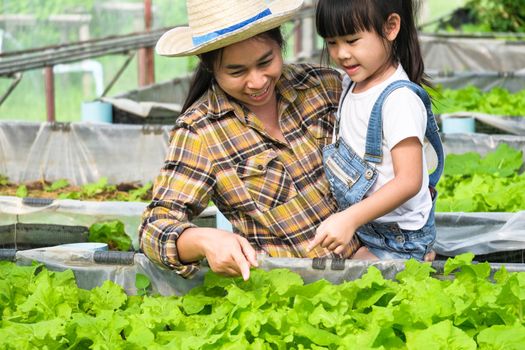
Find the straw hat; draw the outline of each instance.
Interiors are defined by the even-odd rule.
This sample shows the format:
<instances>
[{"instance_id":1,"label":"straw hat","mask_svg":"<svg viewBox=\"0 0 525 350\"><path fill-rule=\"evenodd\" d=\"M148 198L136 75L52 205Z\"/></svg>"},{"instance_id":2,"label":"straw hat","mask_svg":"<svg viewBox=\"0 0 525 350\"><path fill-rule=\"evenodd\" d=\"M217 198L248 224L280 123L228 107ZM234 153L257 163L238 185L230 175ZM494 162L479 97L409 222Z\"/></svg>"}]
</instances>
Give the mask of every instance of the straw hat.
<instances>
[{"instance_id":1,"label":"straw hat","mask_svg":"<svg viewBox=\"0 0 525 350\"><path fill-rule=\"evenodd\" d=\"M156 51L159 55L168 56L180 56L195 55L214 50L246 39L276 27L289 20L302 5L303 0L187 0L187 6L189 22L189 27L176 27L164 33L156 44Z\"/></svg>"}]
</instances>

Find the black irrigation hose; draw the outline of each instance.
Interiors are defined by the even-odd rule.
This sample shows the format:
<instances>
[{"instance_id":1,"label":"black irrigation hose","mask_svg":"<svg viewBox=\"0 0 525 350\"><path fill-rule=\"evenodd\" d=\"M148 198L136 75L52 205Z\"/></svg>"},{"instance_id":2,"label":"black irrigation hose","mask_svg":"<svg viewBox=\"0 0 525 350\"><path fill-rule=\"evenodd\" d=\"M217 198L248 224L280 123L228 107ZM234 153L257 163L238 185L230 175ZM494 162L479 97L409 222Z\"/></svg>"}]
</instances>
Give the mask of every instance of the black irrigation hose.
<instances>
[{"instance_id":1,"label":"black irrigation hose","mask_svg":"<svg viewBox=\"0 0 525 350\"><path fill-rule=\"evenodd\" d=\"M134 265L134 260L135 252L108 251L95 251L93 258L95 262L99 264L122 265Z\"/></svg>"}]
</instances>

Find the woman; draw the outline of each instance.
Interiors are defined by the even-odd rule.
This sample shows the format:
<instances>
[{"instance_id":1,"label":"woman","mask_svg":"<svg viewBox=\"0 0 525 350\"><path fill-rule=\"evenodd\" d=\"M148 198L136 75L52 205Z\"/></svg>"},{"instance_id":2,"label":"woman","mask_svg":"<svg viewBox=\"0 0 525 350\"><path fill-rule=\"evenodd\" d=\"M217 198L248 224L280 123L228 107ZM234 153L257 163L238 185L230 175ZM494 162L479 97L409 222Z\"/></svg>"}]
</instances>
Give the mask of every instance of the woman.
<instances>
[{"instance_id":1,"label":"woman","mask_svg":"<svg viewBox=\"0 0 525 350\"><path fill-rule=\"evenodd\" d=\"M308 242L314 237L317 226L336 210L336 204L330 194L330 187L323 173L321 148L331 142L334 118L341 90L340 75L333 70L305 65L284 65L282 55L283 40L279 26L293 16L302 4L302 0L274 0L268 6L264 0L188 0L189 27L174 28L163 35L156 46L157 53L167 56L199 55L200 62L182 112L172 133L168 155L155 184L153 200L144 213L140 234L141 249L150 259L188 278L198 269L199 261L206 258L212 270L225 275L249 277L249 268L257 266L256 253L265 252L272 257L350 257L360 245L352 240L340 254L335 255L320 247L307 252ZM212 228L198 228L189 221L207 207L210 199L232 223L235 233Z\"/></svg>"}]
</instances>

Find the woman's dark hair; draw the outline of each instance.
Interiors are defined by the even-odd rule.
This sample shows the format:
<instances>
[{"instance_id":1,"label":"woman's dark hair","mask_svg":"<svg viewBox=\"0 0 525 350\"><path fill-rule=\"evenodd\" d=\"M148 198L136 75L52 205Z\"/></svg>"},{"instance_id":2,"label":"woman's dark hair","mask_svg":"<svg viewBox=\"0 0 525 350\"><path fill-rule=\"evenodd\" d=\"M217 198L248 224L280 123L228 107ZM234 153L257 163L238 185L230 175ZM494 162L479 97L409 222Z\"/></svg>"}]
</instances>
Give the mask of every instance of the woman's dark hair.
<instances>
[{"instance_id":1,"label":"woman's dark hair","mask_svg":"<svg viewBox=\"0 0 525 350\"><path fill-rule=\"evenodd\" d=\"M316 11L316 25L318 34L324 38L329 38L354 34L361 31L372 31L386 39L384 30L388 17L395 12L400 16L400 30L392 46L392 61L399 62L406 71L410 80L417 84L431 86L428 77L424 72L424 65L418 38L415 20L419 7L419 2L415 0L319 0ZM327 51L325 44L324 54Z\"/></svg>"},{"instance_id":2,"label":"woman's dark hair","mask_svg":"<svg viewBox=\"0 0 525 350\"><path fill-rule=\"evenodd\" d=\"M213 70L216 64L219 63L222 58L222 54L224 47L216 50L204 53L199 56L200 61L191 81L189 91L185 101L183 105L181 113L183 113L208 90L213 80L214 76ZM253 37L273 41L283 50L285 43L280 27L276 27Z\"/></svg>"}]
</instances>

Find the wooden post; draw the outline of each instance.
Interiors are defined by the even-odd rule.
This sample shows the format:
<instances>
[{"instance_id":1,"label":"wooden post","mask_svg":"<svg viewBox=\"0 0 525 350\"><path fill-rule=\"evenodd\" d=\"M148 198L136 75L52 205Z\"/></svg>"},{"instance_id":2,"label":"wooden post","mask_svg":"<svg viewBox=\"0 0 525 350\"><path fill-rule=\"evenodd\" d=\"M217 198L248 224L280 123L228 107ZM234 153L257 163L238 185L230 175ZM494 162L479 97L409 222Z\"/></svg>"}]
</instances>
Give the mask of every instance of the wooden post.
<instances>
[{"instance_id":1,"label":"wooden post","mask_svg":"<svg viewBox=\"0 0 525 350\"><path fill-rule=\"evenodd\" d=\"M55 122L55 102L54 79L53 66L48 66L44 68L45 95L46 97L46 102L47 122Z\"/></svg>"},{"instance_id":2,"label":"wooden post","mask_svg":"<svg viewBox=\"0 0 525 350\"><path fill-rule=\"evenodd\" d=\"M300 55L302 51L303 37L303 20L301 19L297 24L295 27L294 32L295 30L294 37L294 59L297 59Z\"/></svg>"},{"instance_id":3,"label":"wooden post","mask_svg":"<svg viewBox=\"0 0 525 350\"><path fill-rule=\"evenodd\" d=\"M314 17L306 17L300 19L300 23L297 27L295 37L295 58L311 58L316 46L316 32L314 28ZM312 7L316 4L311 0L305 0L304 4L308 7Z\"/></svg>"},{"instance_id":4,"label":"wooden post","mask_svg":"<svg viewBox=\"0 0 525 350\"><path fill-rule=\"evenodd\" d=\"M154 69L154 55L153 48L149 47L150 48L143 48L139 49L138 54L138 60L139 70L138 74L139 82L139 86L144 86L152 84L155 82ZM144 0L144 17L145 31L151 31L152 15L152 0Z\"/></svg>"}]
</instances>

